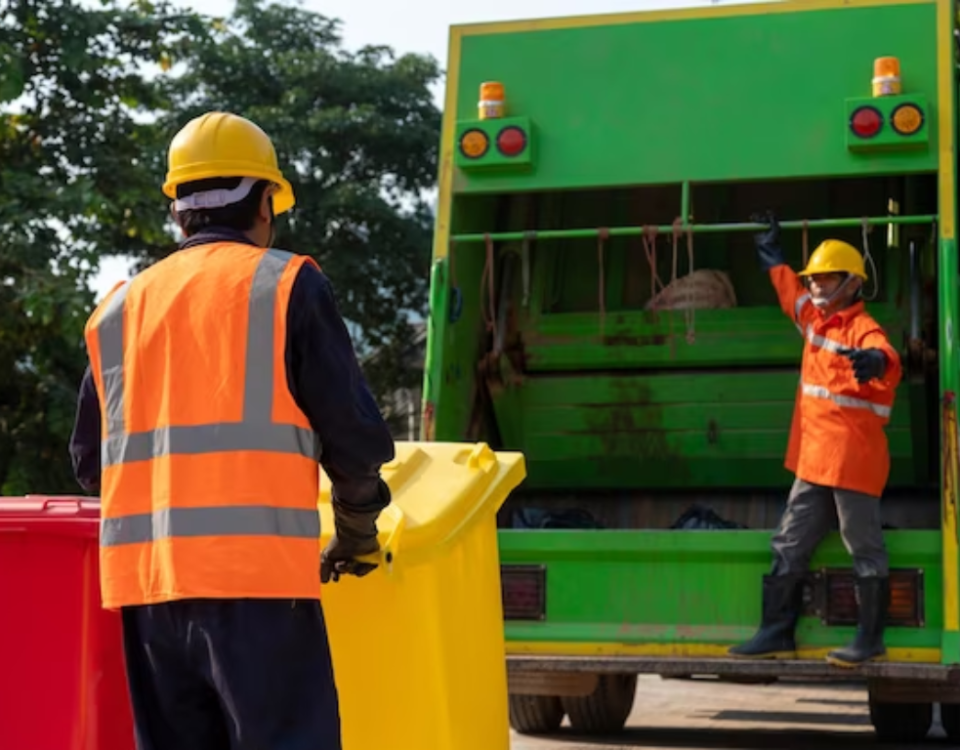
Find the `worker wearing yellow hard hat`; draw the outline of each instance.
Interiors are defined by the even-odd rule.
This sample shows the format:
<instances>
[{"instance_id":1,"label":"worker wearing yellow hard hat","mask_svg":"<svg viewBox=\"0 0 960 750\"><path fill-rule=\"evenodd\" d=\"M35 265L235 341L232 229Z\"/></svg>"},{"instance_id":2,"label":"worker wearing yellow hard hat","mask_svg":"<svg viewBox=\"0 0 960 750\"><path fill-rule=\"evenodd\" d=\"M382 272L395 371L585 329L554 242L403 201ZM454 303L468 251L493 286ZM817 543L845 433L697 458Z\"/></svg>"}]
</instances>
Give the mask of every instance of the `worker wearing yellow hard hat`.
<instances>
[{"instance_id":1,"label":"worker wearing yellow hard hat","mask_svg":"<svg viewBox=\"0 0 960 750\"><path fill-rule=\"evenodd\" d=\"M178 199L178 188L205 180L227 178L246 178L265 181L273 185L273 211L278 215L288 212L295 204L293 189L280 171L274 146L269 138L254 122L228 113L212 112L190 121L177 133L169 147L168 170L162 191L172 200Z\"/></svg>"},{"instance_id":2,"label":"worker wearing yellow hard hat","mask_svg":"<svg viewBox=\"0 0 960 750\"><path fill-rule=\"evenodd\" d=\"M826 659L837 666L853 666L884 655L883 631L889 594L888 557L882 533L879 502L888 478L890 459L885 432L901 377L900 359L879 324L866 312L860 289L867 278L863 256L853 245L831 238L818 246L799 275L784 261L777 218L771 213L753 219L769 228L754 237L762 269L770 275L782 309L804 337L801 372L785 466L796 475L783 516L772 540L773 568L763 582L761 627L751 640L730 650L733 656L752 658L796 658L794 630L802 608L802 584L813 553L838 516L841 535L853 559L859 607L859 628L853 644L830 652Z\"/></svg>"},{"instance_id":3,"label":"worker wearing yellow hard hat","mask_svg":"<svg viewBox=\"0 0 960 750\"><path fill-rule=\"evenodd\" d=\"M376 566L365 558L378 550L376 519L391 497L379 468L395 456L392 437L364 380L326 276L310 257L273 248L274 217L294 207L293 187L281 173L273 143L255 123L234 114L213 111L188 122L172 140L164 191L185 237L178 251L115 288L92 313L85 332L91 364L83 380L71 449L79 482L101 496L101 589L104 607L121 611L132 706L140 744L159 750L226 750L235 746L340 748L339 708L320 596L321 584L345 574L365 575ZM331 479L337 533L320 554L319 462Z\"/></svg>"},{"instance_id":4,"label":"worker wearing yellow hard hat","mask_svg":"<svg viewBox=\"0 0 960 750\"><path fill-rule=\"evenodd\" d=\"M866 273L864 259L861 253L853 246L840 240L828 239L821 243L811 256L805 268L798 275L806 278L826 274L843 274L844 281L851 275L864 281L868 278Z\"/></svg>"}]
</instances>

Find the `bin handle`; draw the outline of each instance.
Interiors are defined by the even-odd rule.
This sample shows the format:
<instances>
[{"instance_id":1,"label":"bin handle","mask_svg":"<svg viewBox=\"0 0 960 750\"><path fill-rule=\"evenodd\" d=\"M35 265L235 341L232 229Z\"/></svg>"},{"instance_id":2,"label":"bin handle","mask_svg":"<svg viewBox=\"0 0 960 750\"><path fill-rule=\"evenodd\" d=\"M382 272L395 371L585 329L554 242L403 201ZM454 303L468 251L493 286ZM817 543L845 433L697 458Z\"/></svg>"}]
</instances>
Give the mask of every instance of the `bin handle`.
<instances>
[{"instance_id":1,"label":"bin handle","mask_svg":"<svg viewBox=\"0 0 960 750\"><path fill-rule=\"evenodd\" d=\"M396 554L399 542L407 522L407 517L401 508L396 503L390 503L381 513L394 519L394 526L386 541L381 547L378 553L357 557L358 561L381 565L387 573L392 572L394 558Z\"/></svg>"}]
</instances>

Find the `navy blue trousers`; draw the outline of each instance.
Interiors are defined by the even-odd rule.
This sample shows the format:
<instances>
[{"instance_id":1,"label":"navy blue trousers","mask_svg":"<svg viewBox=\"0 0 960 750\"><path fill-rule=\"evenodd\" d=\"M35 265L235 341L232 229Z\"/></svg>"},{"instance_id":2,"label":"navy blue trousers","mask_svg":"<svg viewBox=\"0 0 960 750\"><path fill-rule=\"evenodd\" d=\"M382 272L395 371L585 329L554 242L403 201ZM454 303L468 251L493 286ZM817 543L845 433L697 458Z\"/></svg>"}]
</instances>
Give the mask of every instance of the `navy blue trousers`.
<instances>
[{"instance_id":1,"label":"navy blue trousers","mask_svg":"<svg viewBox=\"0 0 960 750\"><path fill-rule=\"evenodd\" d=\"M339 709L325 622L319 600L240 599L236 600L188 600L122 609L126 669L131 696L138 750L341 750Z\"/></svg>"}]
</instances>

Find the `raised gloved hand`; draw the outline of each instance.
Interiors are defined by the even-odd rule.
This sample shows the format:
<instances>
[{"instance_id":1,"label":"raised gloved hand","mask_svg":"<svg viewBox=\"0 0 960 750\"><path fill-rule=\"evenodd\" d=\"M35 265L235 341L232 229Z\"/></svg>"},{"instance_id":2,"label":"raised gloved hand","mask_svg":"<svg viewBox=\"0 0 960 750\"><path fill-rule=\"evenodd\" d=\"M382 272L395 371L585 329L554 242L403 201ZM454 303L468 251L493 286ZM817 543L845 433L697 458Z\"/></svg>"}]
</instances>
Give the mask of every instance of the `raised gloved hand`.
<instances>
[{"instance_id":1,"label":"raised gloved hand","mask_svg":"<svg viewBox=\"0 0 960 750\"><path fill-rule=\"evenodd\" d=\"M750 218L751 222L770 225L767 231L753 235L762 271L766 272L777 266L785 263L780 241L780 226L773 212L769 210L763 214L753 214Z\"/></svg>"},{"instance_id":2,"label":"raised gloved hand","mask_svg":"<svg viewBox=\"0 0 960 750\"><path fill-rule=\"evenodd\" d=\"M336 583L341 575L365 576L378 567L377 563L358 559L376 554L380 550L377 534L376 521L379 515L379 510L364 512L354 510L334 499L333 504L335 523L335 533L321 555L320 578L324 585L332 579ZM381 478L377 489L384 507L390 503L390 489Z\"/></svg>"},{"instance_id":3,"label":"raised gloved hand","mask_svg":"<svg viewBox=\"0 0 960 750\"><path fill-rule=\"evenodd\" d=\"M881 378L885 372L887 362L886 356L882 350L876 348L862 349L851 349L845 348L838 352L851 360L855 376L858 382L862 384L874 378Z\"/></svg>"}]
</instances>

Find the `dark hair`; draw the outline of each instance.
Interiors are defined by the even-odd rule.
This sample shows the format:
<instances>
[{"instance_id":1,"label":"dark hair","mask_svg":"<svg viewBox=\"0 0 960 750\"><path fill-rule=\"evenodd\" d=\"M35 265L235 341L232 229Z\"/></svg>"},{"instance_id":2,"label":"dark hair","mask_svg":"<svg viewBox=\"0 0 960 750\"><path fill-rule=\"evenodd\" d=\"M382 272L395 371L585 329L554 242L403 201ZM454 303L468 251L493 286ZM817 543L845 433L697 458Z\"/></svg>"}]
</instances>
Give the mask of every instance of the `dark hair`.
<instances>
[{"instance_id":1,"label":"dark hair","mask_svg":"<svg viewBox=\"0 0 960 750\"><path fill-rule=\"evenodd\" d=\"M258 180L245 198L238 202L224 207L213 209L177 211L177 215L181 226L188 237L209 227L220 227L246 231L253 228L262 196L264 191L270 183L266 180ZM177 198L183 198L196 193L218 189L234 190L240 183L242 178L236 177L212 178L178 185L176 193Z\"/></svg>"}]
</instances>

